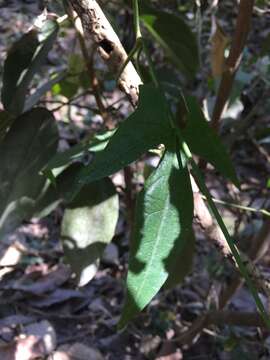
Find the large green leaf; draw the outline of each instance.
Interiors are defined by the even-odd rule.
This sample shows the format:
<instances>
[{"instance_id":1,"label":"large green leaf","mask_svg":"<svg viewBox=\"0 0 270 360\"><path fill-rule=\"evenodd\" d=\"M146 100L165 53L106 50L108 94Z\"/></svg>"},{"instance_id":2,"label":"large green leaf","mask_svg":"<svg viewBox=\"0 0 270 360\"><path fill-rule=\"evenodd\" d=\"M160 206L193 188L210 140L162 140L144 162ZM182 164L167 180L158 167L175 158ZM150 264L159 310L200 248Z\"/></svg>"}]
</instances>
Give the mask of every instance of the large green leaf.
<instances>
[{"instance_id":1,"label":"large green leaf","mask_svg":"<svg viewBox=\"0 0 270 360\"><path fill-rule=\"evenodd\" d=\"M78 190L84 184L112 175L137 159L150 149L158 146L159 144L168 142L171 136L171 127L168 118L166 100L161 92L152 85L144 85L140 87L140 94L138 107L132 115L122 123L112 137L104 150L96 154L92 162L82 170L78 177Z\"/></svg>"},{"instance_id":2,"label":"large green leaf","mask_svg":"<svg viewBox=\"0 0 270 360\"><path fill-rule=\"evenodd\" d=\"M185 122L186 126L182 129L182 133L185 140L193 153L203 158L209 162L222 174L233 182L237 186L239 186L239 182L236 175L233 165L225 147L216 133L209 125L196 99L192 97L186 97L186 101L188 109Z\"/></svg>"},{"instance_id":3,"label":"large green leaf","mask_svg":"<svg viewBox=\"0 0 270 360\"><path fill-rule=\"evenodd\" d=\"M113 237L118 218L119 206L118 196L110 179L106 178L84 186L65 211L62 224L61 235L65 255L74 272L76 273L78 279L79 285L85 285L93 276L96 270L96 263L102 254L103 250Z\"/></svg>"},{"instance_id":4,"label":"large green leaf","mask_svg":"<svg viewBox=\"0 0 270 360\"><path fill-rule=\"evenodd\" d=\"M164 286L164 288L168 289L172 288L181 283L190 271L192 267L193 257L195 249L195 237L192 229L189 235L188 234L184 246L180 250L178 254L174 254L175 260L170 262L169 275Z\"/></svg>"},{"instance_id":5,"label":"large green leaf","mask_svg":"<svg viewBox=\"0 0 270 360\"><path fill-rule=\"evenodd\" d=\"M21 221L29 218L34 212L35 204L46 181L45 177L39 174L50 158L56 151L58 140L58 133L55 121L53 115L45 109L40 108L36 108L31 111L24 114L15 120L9 131L0 146L0 161L1 165L0 170L0 235L13 230Z\"/></svg>"},{"instance_id":6,"label":"large green leaf","mask_svg":"<svg viewBox=\"0 0 270 360\"><path fill-rule=\"evenodd\" d=\"M186 24L181 18L173 14L163 11L159 11L148 5L149 1L141 1L141 16L139 16L150 33L165 51L170 60L182 71L186 74L192 77L195 75L198 67L198 54L197 45L195 37L188 26Z\"/></svg>"},{"instance_id":7,"label":"large green leaf","mask_svg":"<svg viewBox=\"0 0 270 360\"><path fill-rule=\"evenodd\" d=\"M136 210L136 221L134 234L130 252L129 270L127 280L127 294L126 301L119 326L122 327L135 315L145 307L160 289L167 279L170 271L174 268L175 262L184 247L190 233L193 215L193 197L188 170L181 158L177 158L174 151L166 151L166 152L159 166L151 175L146 182L144 190L139 195Z\"/></svg>"},{"instance_id":8,"label":"large green leaf","mask_svg":"<svg viewBox=\"0 0 270 360\"><path fill-rule=\"evenodd\" d=\"M57 22L51 20L47 20L40 29L36 28L33 29L19 39L10 49L6 60L4 66L2 97L2 101L5 109L16 115L20 115L23 111L29 84L32 80L35 74L46 59L47 55L50 50L57 35L58 30L58 26Z\"/></svg>"}]
</instances>

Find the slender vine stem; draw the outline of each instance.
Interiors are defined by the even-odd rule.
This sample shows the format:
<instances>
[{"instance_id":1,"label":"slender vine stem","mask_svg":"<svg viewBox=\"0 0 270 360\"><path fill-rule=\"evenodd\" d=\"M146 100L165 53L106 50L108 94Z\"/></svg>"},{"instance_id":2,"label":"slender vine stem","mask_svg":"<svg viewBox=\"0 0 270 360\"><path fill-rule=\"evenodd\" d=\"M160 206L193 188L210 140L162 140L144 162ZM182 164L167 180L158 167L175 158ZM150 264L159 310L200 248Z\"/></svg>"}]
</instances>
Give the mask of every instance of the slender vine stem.
<instances>
[{"instance_id":1,"label":"slender vine stem","mask_svg":"<svg viewBox=\"0 0 270 360\"><path fill-rule=\"evenodd\" d=\"M233 240L230 235L224 222L219 212L205 183L200 170L193 158L188 146L185 142L182 142L182 149L190 164L194 173L196 179L199 187L201 191L205 196L210 208L220 227L224 235L237 265L248 286L253 297L257 307L266 325L270 330L270 320L269 315L266 311L262 302L255 287L248 271Z\"/></svg>"},{"instance_id":2,"label":"slender vine stem","mask_svg":"<svg viewBox=\"0 0 270 360\"><path fill-rule=\"evenodd\" d=\"M143 46L142 41L142 36L140 26L139 11L138 0L133 0L133 4L134 24L135 36L136 40L135 44L129 54L123 65L121 67L117 76L117 80L119 78L129 62L131 61L133 57L136 57L136 63L138 62L138 58Z\"/></svg>"},{"instance_id":3,"label":"slender vine stem","mask_svg":"<svg viewBox=\"0 0 270 360\"><path fill-rule=\"evenodd\" d=\"M139 9L138 0L133 0L133 5L134 23L135 28L136 40L142 38L142 36L140 26Z\"/></svg>"},{"instance_id":4,"label":"slender vine stem","mask_svg":"<svg viewBox=\"0 0 270 360\"><path fill-rule=\"evenodd\" d=\"M124 70L128 64L137 53L141 50L142 46L142 38L138 38L136 41L135 45L132 49L128 55L128 56L124 63L121 67L117 76L117 79L119 79Z\"/></svg>"},{"instance_id":5,"label":"slender vine stem","mask_svg":"<svg viewBox=\"0 0 270 360\"><path fill-rule=\"evenodd\" d=\"M150 74L152 80L154 84L157 88L160 88L160 85L156 75L153 62L150 54L146 43L144 39L143 40L143 50L146 56L148 63Z\"/></svg>"},{"instance_id":6,"label":"slender vine stem","mask_svg":"<svg viewBox=\"0 0 270 360\"><path fill-rule=\"evenodd\" d=\"M252 207L241 205L234 203L230 203L230 202L218 199L212 197L213 202L219 204L229 207L245 211L249 212L258 213L268 217L270 217L270 213L268 210L264 209L257 209ZM207 200L205 195L204 197L203 195L204 200Z\"/></svg>"},{"instance_id":7,"label":"slender vine stem","mask_svg":"<svg viewBox=\"0 0 270 360\"><path fill-rule=\"evenodd\" d=\"M140 26L140 20L139 11L138 0L133 0L133 5L134 23L135 29L136 43L133 49L136 49L135 53L140 53L140 51L143 51L146 56L148 63L151 78L156 87L159 88L160 86L155 73L154 66L153 62L146 43L144 37L143 39L142 34ZM131 53L133 53L133 50L131 50Z\"/></svg>"}]
</instances>

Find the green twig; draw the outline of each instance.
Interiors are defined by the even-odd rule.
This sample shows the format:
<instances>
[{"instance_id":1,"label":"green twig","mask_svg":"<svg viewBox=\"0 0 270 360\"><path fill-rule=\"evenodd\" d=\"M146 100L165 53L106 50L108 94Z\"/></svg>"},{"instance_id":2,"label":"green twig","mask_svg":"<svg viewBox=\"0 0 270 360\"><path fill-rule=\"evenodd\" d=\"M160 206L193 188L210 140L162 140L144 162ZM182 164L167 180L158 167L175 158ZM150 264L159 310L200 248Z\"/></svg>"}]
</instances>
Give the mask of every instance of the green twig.
<instances>
[{"instance_id":1,"label":"green twig","mask_svg":"<svg viewBox=\"0 0 270 360\"><path fill-rule=\"evenodd\" d=\"M264 209L258 209L233 203L232 203L218 199L212 197L213 202L219 204L229 207L234 208L248 212L259 213L268 217L270 217L270 213L268 210ZM206 200L206 196L201 196L205 199L203 200Z\"/></svg>"},{"instance_id":2,"label":"green twig","mask_svg":"<svg viewBox=\"0 0 270 360\"><path fill-rule=\"evenodd\" d=\"M139 0L133 0L133 6L134 22L136 38L136 42L139 38L140 40L142 37L140 26L139 10L138 1Z\"/></svg>"},{"instance_id":3,"label":"green twig","mask_svg":"<svg viewBox=\"0 0 270 360\"><path fill-rule=\"evenodd\" d=\"M213 214L217 221L219 226L222 231L238 267L248 286L253 297L257 307L266 325L270 330L270 320L269 315L266 311L262 302L255 287L248 271L245 265L233 240L230 235L224 222L217 208L207 187L202 176L199 168L195 162L189 149L186 143L182 142L182 147L185 154L187 158L190 163L199 187L201 191L205 196L207 200L209 206Z\"/></svg>"},{"instance_id":4,"label":"green twig","mask_svg":"<svg viewBox=\"0 0 270 360\"><path fill-rule=\"evenodd\" d=\"M121 67L117 76L117 79L119 79L124 70L128 64L136 54L137 53L141 50L142 46L142 39L140 38L139 37L136 41L135 45L132 49L128 55L128 56L125 61Z\"/></svg>"},{"instance_id":5,"label":"green twig","mask_svg":"<svg viewBox=\"0 0 270 360\"><path fill-rule=\"evenodd\" d=\"M133 0L133 7L134 25L135 35L136 41L134 46L128 55L128 56L124 63L121 67L117 76L117 80L119 78L129 62L131 61L133 57L137 54L137 60L143 46L142 41L142 36L140 26L139 11L138 0Z\"/></svg>"},{"instance_id":6,"label":"green twig","mask_svg":"<svg viewBox=\"0 0 270 360\"><path fill-rule=\"evenodd\" d=\"M147 46L145 40L143 40L143 50L146 56L148 63L150 74L152 80L154 84L157 88L160 88L160 85L156 75L153 62Z\"/></svg>"}]
</instances>

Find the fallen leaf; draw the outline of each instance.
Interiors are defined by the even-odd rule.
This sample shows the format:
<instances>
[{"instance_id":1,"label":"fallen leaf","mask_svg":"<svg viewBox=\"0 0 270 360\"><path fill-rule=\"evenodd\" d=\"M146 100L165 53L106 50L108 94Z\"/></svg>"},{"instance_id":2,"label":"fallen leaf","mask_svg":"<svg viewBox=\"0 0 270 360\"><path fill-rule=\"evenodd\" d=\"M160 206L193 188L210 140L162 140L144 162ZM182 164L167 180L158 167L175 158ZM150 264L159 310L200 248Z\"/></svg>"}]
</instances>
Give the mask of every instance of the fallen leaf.
<instances>
[{"instance_id":1,"label":"fallen leaf","mask_svg":"<svg viewBox=\"0 0 270 360\"><path fill-rule=\"evenodd\" d=\"M11 315L4 318L0 319L0 329L3 325L4 326L14 327L18 325L24 325L32 322L36 319L35 318L34 316L16 315Z\"/></svg>"},{"instance_id":2,"label":"fallen leaf","mask_svg":"<svg viewBox=\"0 0 270 360\"><path fill-rule=\"evenodd\" d=\"M160 351L156 358L156 360L181 360L183 359L183 355L181 350L178 348L177 348L176 344L171 341L165 341L162 346Z\"/></svg>"},{"instance_id":3,"label":"fallen leaf","mask_svg":"<svg viewBox=\"0 0 270 360\"><path fill-rule=\"evenodd\" d=\"M212 74L215 77L221 76L224 70L224 66L225 58L224 53L227 46L229 42L229 39L225 34L220 25L216 22L216 30L212 37L211 42L212 42L211 57Z\"/></svg>"},{"instance_id":4,"label":"fallen leaf","mask_svg":"<svg viewBox=\"0 0 270 360\"><path fill-rule=\"evenodd\" d=\"M30 336L28 337L19 338L16 340L9 344L0 346L0 356L1 360L31 360L35 359L41 355L39 351L35 349L37 344L38 340L35 336Z\"/></svg>"},{"instance_id":5,"label":"fallen leaf","mask_svg":"<svg viewBox=\"0 0 270 360\"><path fill-rule=\"evenodd\" d=\"M64 345L59 348L52 356L52 360L104 360L104 358L100 352L96 349L85 345L80 343L76 343L72 345Z\"/></svg>"},{"instance_id":6,"label":"fallen leaf","mask_svg":"<svg viewBox=\"0 0 270 360\"><path fill-rule=\"evenodd\" d=\"M39 342L38 347L40 350L42 354L42 356L47 355L51 353L55 350L57 342L56 341L56 334L54 329L51 323L50 324L47 320L43 320L43 321L27 325L24 329L24 331L27 337L34 336L38 341Z\"/></svg>"},{"instance_id":7,"label":"fallen leaf","mask_svg":"<svg viewBox=\"0 0 270 360\"><path fill-rule=\"evenodd\" d=\"M111 244L108 244L104 251L101 259L104 264L109 265L115 265L119 263L119 252L118 247L113 243L109 243Z\"/></svg>"},{"instance_id":8,"label":"fallen leaf","mask_svg":"<svg viewBox=\"0 0 270 360\"><path fill-rule=\"evenodd\" d=\"M80 292L76 290L64 289L56 289L56 290L48 295L45 295L44 297L32 300L29 302L32 306L40 308L47 307L61 303L70 300L79 298L83 298L86 296Z\"/></svg>"},{"instance_id":9,"label":"fallen leaf","mask_svg":"<svg viewBox=\"0 0 270 360\"><path fill-rule=\"evenodd\" d=\"M60 264L50 269L49 273L42 277L33 279L35 273L27 274L13 284L8 286L9 289L24 291L36 295L41 295L49 291L53 291L60 286L66 282L69 278L71 274L71 270L66 265Z\"/></svg>"}]
</instances>

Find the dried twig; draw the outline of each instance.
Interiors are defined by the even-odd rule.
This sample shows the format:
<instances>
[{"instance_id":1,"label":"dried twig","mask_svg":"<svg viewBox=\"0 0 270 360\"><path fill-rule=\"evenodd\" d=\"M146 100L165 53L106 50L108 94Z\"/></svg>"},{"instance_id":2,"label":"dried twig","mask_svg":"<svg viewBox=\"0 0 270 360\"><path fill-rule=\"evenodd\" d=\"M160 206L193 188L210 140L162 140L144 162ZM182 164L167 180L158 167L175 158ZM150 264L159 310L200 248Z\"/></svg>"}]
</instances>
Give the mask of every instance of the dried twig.
<instances>
[{"instance_id":1,"label":"dried twig","mask_svg":"<svg viewBox=\"0 0 270 360\"><path fill-rule=\"evenodd\" d=\"M253 312L219 311L210 311L197 319L193 323L189 329L174 340L180 344L191 344L196 336L198 336L207 326L214 325L218 326L223 325L244 326L248 326L264 328L267 326L261 317L257 312Z\"/></svg>"},{"instance_id":2,"label":"dried twig","mask_svg":"<svg viewBox=\"0 0 270 360\"><path fill-rule=\"evenodd\" d=\"M232 256L231 251L223 233L211 215L205 202L194 180L191 178L194 198L194 214L198 224L203 229L209 240L211 240L217 247L225 259L227 259L233 263L237 268L237 264ZM254 257L255 251L253 251L250 257L241 252L241 257L248 271L250 276L258 288L261 289L270 299L270 284L268 280L261 273L254 263L255 259ZM257 243L258 249L261 249L261 241ZM266 230L263 231L265 234ZM239 276L240 280L242 278Z\"/></svg>"},{"instance_id":3,"label":"dried twig","mask_svg":"<svg viewBox=\"0 0 270 360\"><path fill-rule=\"evenodd\" d=\"M114 123L110 114L104 105L100 94L99 83L97 78L95 74L93 60L93 54L90 54L85 41L84 31L83 29L81 20L72 9L72 7L68 4L64 3L69 17L72 22L76 32L79 42L81 50L86 66L89 76L91 82L92 90L97 105L101 116L103 119L105 124L108 128L112 128Z\"/></svg>"},{"instance_id":4,"label":"dried twig","mask_svg":"<svg viewBox=\"0 0 270 360\"><path fill-rule=\"evenodd\" d=\"M233 37L233 42L230 51L229 56L226 62L225 67L219 88L218 93L213 112L212 121L212 125L218 132L221 117L223 113L226 108L228 101L232 88L233 83L235 76L240 64L244 47L247 39L250 27L254 3L254 0L241 0L239 5L239 9L235 33Z\"/></svg>"},{"instance_id":5,"label":"dried twig","mask_svg":"<svg viewBox=\"0 0 270 360\"><path fill-rule=\"evenodd\" d=\"M270 242L270 220L266 220L258 234L254 237L250 245L250 249L248 252L249 257L253 262L255 264L264 256L266 252L269 248ZM242 278L239 273L235 273L233 277L227 287L221 292L219 300L219 308L221 309L225 307L228 302L238 289L242 286L244 282Z\"/></svg>"},{"instance_id":6,"label":"dried twig","mask_svg":"<svg viewBox=\"0 0 270 360\"><path fill-rule=\"evenodd\" d=\"M119 74L128 56L127 55L117 35L107 19L98 3L94 0L71 0L69 1L81 20L85 34L96 44L98 51L102 58L107 64L112 73ZM135 68L131 62L129 62L122 72L118 80L119 87L127 94L134 107L136 105L138 100L139 86L142 82Z\"/></svg>"}]
</instances>

